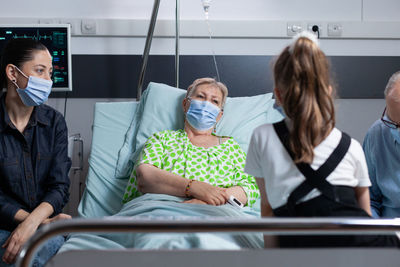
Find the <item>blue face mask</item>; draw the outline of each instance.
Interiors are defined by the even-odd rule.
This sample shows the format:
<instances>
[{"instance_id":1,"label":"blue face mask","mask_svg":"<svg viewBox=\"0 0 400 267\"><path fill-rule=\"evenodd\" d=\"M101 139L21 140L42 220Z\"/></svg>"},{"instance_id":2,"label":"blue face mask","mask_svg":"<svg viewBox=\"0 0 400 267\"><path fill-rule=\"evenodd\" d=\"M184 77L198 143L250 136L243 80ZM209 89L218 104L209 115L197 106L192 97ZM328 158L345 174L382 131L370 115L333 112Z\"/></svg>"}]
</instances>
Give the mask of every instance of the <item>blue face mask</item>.
<instances>
[{"instance_id":1,"label":"blue face mask","mask_svg":"<svg viewBox=\"0 0 400 267\"><path fill-rule=\"evenodd\" d=\"M17 87L17 91L23 103L27 106L37 106L43 104L47 100L52 88L52 81L47 80L40 78L32 76L28 76L24 74L20 69L15 66L18 71L25 77L29 80L26 89L20 89L16 82L12 81Z\"/></svg>"},{"instance_id":2,"label":"blue face mask","mask_svg":"<svg viewBox=\"0 0 400 267\"><path fill-rule=\"evenodd\" d=\"M283 107L279 105L275 102L273 106L273 108L279 112L283 117L286 117Z\"/></svg>"},{"instance_id":3,"label":"blue face mask","mask_svg":"<svg viewBox=\"0 0 400 267\"><path fill-rule=\"evenodd\" d=\"M190 106L186 114L186 118L189 124L194 128L200 131L210 130L216 123L216 119L220 112L220 108L213 104L207 101L191 100Z\"/></svg>"}]
</instances>

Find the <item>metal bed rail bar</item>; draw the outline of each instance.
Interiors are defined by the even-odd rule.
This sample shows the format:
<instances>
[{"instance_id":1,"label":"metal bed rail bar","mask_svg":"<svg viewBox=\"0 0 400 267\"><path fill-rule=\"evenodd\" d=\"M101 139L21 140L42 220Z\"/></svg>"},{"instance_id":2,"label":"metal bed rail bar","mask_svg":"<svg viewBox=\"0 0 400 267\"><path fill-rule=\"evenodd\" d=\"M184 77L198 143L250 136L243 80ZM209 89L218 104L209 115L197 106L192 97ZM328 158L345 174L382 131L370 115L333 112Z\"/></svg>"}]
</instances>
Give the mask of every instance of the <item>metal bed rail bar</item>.
<instances>
[{"instance_id":1,"label":"metal bed rail bar","mask_svg":"<svg viewBox=\"0 0 400 267\"><path fill-rule=\"evenodd\" d=\"M17 262L17 266L28 266L40 245L53 236L69 233L84 232L98 233L101 232L145 232L153 233L162 232L168 233L201 232L261 232L269 234L321 234L325 233L344 234L392 234L395 232L400 232L400 219L370 219L348 218L275 218L249 219L232 219L220 218L204 220L185 219L183 220L172 220L129 218L114 218L110 217L105 219L75 219L56 222L52 224L45 225L38 230L30 240L26 243L18 257Z\"/></svg>"}]
</instances>

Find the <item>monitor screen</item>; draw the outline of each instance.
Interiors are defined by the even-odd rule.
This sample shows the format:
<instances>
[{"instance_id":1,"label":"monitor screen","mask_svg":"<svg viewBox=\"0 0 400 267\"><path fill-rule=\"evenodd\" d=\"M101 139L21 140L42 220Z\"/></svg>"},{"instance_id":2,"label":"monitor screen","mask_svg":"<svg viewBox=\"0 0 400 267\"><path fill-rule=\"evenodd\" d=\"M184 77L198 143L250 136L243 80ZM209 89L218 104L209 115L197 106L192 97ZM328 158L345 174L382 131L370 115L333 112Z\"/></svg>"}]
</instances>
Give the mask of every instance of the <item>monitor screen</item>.
<instances>
[{"instance_id":1,"label":"monitor screen","mask_svg":"<svg viewBox=\"0 0 400 267\"><path fill-rule=\"evenodd\" d=\"M16 38L30 38L38 40L48 48L52 57L53 69L53 91L72 91L71 53L70 48L70 25L63 25L59 24L55 25L51 24L25 25L0 25L0 51L2 51L7 42L11 39Z\"/></svg>"}]
</instances>

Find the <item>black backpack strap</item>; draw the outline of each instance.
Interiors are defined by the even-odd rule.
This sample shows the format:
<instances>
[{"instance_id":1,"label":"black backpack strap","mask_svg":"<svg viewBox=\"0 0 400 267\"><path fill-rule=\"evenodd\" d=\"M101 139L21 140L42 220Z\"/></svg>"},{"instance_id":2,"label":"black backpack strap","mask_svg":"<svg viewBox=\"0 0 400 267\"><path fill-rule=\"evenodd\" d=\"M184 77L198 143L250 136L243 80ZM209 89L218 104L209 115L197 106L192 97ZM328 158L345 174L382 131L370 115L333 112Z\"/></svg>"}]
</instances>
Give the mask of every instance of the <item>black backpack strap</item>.
<instances>
[{"instance_id":1,"label":"black backpack strap","mask_svg":"<svg viewBox=\"0 0 400 267\"><path fill-rule=\"evenodd\" d=\"M302 198L309 193L312 189L317 188L325 196L334 201L338 201L334 188L326 179L334 170L339 164L347 152L351 142L351 138L346 133L342 133L342 137L338 145L322 166L317 170L313 170L309 164L303 163L297 163L296 165L300 172L305 176L306 180L293 191L289 197L287 205L294 206ZM289 146L289 132L284 121L273 124L273 126L280 140L293 160L295 158Z\"/></svg>"}]
</instances>

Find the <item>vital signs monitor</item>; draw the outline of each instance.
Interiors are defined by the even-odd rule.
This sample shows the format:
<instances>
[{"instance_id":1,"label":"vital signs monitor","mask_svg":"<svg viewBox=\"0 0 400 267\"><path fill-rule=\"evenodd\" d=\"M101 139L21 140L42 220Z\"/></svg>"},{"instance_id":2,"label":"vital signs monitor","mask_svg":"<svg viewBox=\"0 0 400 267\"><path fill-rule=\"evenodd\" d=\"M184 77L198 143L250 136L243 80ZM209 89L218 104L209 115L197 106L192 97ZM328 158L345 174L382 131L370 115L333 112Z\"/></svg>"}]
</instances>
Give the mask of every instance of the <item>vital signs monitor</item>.
<instances>
[{"instance_id":1,"label":"vital signs monitor","mask_svg":"<svg viewBox=\"0 0 400 267\"><path fill-rule=\"evenodd\" d=\"M17 38L31 38L39 41L47 47L52 56L53 70L53 91L72 91L72 73L70 43L71 36L70 31L70 25L66 24L31 24L27 25L17 24L0 24L0 51L2 51L8 41Z\"/></svg>"}]
</instances>

